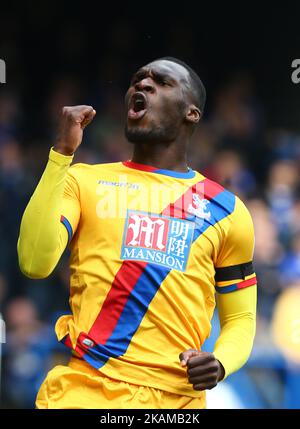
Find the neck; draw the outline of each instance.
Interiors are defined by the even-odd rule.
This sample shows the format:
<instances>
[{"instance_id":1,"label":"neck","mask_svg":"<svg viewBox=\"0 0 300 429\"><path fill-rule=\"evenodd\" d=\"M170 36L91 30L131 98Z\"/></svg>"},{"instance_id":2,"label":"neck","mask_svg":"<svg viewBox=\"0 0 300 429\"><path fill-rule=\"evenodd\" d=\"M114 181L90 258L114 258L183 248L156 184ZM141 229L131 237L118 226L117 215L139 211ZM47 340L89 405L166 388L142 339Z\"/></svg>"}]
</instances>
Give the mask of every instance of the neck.
<instances>
[{"instance_id":1,"label":"neck","mask_svg":"<svg viewBox=\"0 0 300 429\"><path fill-rule=\"evenodd\" d=\"M173 142L167 145L165 144L155 143L156 144L143 143L135 144L131 161L133 162L151 166L155 167L159 169L164 169L176 171L181 172L186 172L188 169L186 149L185 145L178 145L178 142Z\"/></svg>"}]
</instances>

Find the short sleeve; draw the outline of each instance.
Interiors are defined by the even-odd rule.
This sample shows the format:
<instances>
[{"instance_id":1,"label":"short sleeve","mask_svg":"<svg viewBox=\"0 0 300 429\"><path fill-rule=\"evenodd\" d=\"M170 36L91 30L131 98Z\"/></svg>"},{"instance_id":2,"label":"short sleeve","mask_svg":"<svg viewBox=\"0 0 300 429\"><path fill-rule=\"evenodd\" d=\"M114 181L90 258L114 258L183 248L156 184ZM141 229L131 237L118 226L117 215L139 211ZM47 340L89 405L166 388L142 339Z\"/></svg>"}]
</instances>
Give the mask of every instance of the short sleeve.
<instances>
[{"instance_id":1,"label":"short sleeve","mask_svg":"<svg viewBox=\"0 0 300 429\"><path fill-rule=\"evenodd\" d=\"M69 242L70 242L77 228L79 222L81 210L80 199L80 193L79 186L74 173L76 170L76 164L70 167L67 173L64 189L63 196L63 202L61 212L61 221L67 229Z\"/></svg>"},{"instance_id":2,"label":"short sleeve","mask_svg":"<svg viewBox=\"0 0 300 429\"><path fill-rule=\"evenodd\" d=\"M231 216L229 229L225 237L215 264L215 288L218 293L226 293L235 291L256 284L256 277L253 265L254 237L254 229L252 219L248 210L242 201L237 196L234 210Z\"/></svg>"}]
</instances>

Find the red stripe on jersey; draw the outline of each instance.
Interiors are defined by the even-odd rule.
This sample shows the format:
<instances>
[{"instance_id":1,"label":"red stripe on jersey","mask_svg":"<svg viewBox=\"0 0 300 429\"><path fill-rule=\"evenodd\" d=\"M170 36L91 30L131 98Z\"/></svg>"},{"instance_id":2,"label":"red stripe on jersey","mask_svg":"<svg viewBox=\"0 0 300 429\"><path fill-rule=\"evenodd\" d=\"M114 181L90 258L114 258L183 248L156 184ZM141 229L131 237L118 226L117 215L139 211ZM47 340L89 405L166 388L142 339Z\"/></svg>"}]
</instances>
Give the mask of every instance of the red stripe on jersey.
<instances>
[{"instance_id":1,"label":"red stripe on jersey","mask_svg":"<svg viewBox=\"0 0 300 429\"><path fill-rule=\"evenodd\" d=\"M68 333L61 341L63 343L68 347L72 349L72 345L71 341L70 336Z\"/></svg>"},{"instance_id":2,"label":"red stripe on jersey","mask_svg":"<svg viewBox=\"0 0 300 429\"><path fill-rule=\"evenodd\" d=\"M130 168L133 168L139 170L150 172L154 172L158 169L154 167L142 164L137 163L130 161L123 161L122 164Z\"/></svg>"},{"instance_id":3,"label":"red stripe on jersey","mask_svg":"<svg viewBox=\"0 0 300 429\"><path fill-rule=\"evenodd\" d=\"M224 191L224 188L220 185L218 183L214 182L209 179L206 178L204 181L204 197L209 200L213 199L215 196Z\"/></svg>"},{"instance_id":4,"label":"red stripe on jersey","mask_svg":"<svg viewBox=\"0 0 300 429\"><path fill-rule=\"evenodd\" d=\"M185 218L188 211L188 207L192 202L192 195L196 193L206 199L211 200L220 193L224 191L224 188L220 185L206 178L200 181L193 185L182 195L173 203L172 203L162 211L162 214L172 217L181 218L181 219Z\"/></svg>"},{"instance_id":5,"label":"red stripe on jersey","mask_svg":"<svg viewBox=\"0 0 300 429\"><path fill-rule=\"evenodd\" d=\"M255 275L254 277L247 280L241 282L237 284L237 289L240 289L245 288L249 286L255 285L257 283L257 279Z\"/></svg>"},{"instance_id":6,"label":"red stripe on jersey","mask_svg":"<svg viewBox=\"0 0 300 429\"><path fill-rule=\"evenodd\" d=\"M147 264L146 262L142 262L124 261L121 267L115 277L110 290L107 295L99 313L89 332L89 336L97 343L104 344L110 336L116 325L129 297L131 292Z\"/></svg>"}]
</instances>

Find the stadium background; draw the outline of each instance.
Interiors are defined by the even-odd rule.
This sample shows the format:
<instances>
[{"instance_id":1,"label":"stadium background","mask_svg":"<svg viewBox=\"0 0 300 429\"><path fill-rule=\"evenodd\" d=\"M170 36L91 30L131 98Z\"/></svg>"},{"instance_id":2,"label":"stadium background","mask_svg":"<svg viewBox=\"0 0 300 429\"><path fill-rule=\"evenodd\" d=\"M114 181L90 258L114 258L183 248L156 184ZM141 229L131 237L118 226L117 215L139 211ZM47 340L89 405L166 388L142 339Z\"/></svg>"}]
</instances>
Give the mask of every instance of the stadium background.
<instances>
[{"instance_id":1,"label":"stadium background","mask_svg":"<svg viewBox=\"0 0 300 429\"><path fill-rule=\"evenodd\" d=\"M179 4L132 3L128 6L106 5L102 11L100 3L52 2L27 1L25 5L12 1L0 8L0 57L7 62L7 83L0 86L0 310L6 322L6 342L3 346L1 399L0 408L32 408L37 390L49 367L68 359L67 351L55 341L53 326L58 316L68 310L68 256L67 252L49 279L33 281L22 276L18 268L16 246L21 216L45 166L49 148L54 141L57 119L63 105L92 104L98 112L94 122L86 131L83 143L75 157L75 162L97 163L118 161L129 158L130 148L123 138L123 96L132 72L138 67L160 56L171 55L182 59L196 69L206 86L208 97L204 118L193 140L189 154L190 165L235 192L245 201L253 216L256 232L255 265L259 283L257 331L253 352L246 366L208 394L208 408L300 408L300 178L300 86L291 82L292 60L300 57L300 36L297 32L299 6L284 8L277 4L255 7L251 1L233 7L198 3ZM212 337L204 346L210 351L218 331L218 320L215 314Z\"/></svg>"}]
</instances>

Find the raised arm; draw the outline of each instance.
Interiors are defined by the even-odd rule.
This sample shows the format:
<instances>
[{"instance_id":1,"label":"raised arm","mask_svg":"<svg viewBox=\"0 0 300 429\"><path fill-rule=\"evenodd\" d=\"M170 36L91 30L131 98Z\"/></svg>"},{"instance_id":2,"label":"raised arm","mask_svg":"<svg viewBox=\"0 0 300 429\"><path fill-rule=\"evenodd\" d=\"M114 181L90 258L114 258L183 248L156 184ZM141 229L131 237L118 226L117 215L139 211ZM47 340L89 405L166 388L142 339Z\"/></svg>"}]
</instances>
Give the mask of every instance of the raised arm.
<instances>
[{"instance_id":1,"label":"raised arm","mask_svg":"<svg viewBox=\"0 0 300 429\"><path fill-rule=\"evenodd\" d=\"M27 276L31 278L44 278L51 274L58 262L71 236L71 231L77 223L80 216L80 210L79 197L76 191L76 184L69 169L74 153L81 143L84 129L92 120L96 113L91 106L75 106L63 108L58 139L54 147L50 150L49 159L43 174L23 214L17 246L20 270ZM63 217L66 208L71 215L73 222Z\"/></svg>"}]
</instances>

